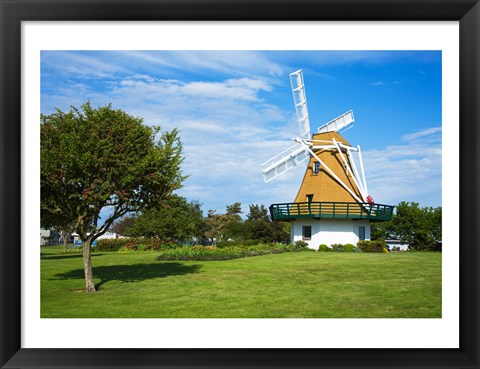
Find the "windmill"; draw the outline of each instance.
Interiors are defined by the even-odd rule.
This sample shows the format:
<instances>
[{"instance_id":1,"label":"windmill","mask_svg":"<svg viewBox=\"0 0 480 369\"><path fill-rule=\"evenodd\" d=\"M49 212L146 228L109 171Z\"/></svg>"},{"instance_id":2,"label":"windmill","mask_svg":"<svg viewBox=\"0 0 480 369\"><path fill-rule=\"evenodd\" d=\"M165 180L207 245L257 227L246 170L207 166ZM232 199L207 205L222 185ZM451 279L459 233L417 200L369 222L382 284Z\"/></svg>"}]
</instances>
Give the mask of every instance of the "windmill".
<instances>
[{"instance_id":1,"label":"windmill","mask_svg":"<svg viewBox=\"0 0 480 369\"><path fill-rule=\"evenodd\" d=\"M290 74L290 81L300 134L293 140L295 144L261 165L264 181L269 182L307 161L305 173L300 187L293 203L271 204L270 209L271 219L291 221L291 242L303 240L312 248L318 249L320 244L350 243L355 244L360 240L370 240L370 222L391 220L394 206L375 204L368 192L360 146L353 147L339 134L353 127L355 121L352 109L319 127L316 133L311 134L303 72L301 69Z\"/></svg>"}]
</instances>

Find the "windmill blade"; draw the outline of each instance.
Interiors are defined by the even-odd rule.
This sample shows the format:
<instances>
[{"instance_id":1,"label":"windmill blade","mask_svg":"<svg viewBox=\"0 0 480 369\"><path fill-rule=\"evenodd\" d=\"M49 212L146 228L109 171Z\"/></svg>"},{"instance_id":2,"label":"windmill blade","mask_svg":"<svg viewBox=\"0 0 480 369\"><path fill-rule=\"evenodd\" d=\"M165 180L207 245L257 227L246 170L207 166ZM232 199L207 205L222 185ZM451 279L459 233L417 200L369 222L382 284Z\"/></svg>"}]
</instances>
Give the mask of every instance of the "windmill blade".
<instances>
[{"instance_id":1,"label":"windmill blade","mask_svg":"<svg viewBox=\"0 0 480 369\"><path fill-rule=\"evenodd\" d=\"M357 181L357 186L362 194L362 196L366 201L366 196L368 196L368 193L365 188L365 182L364 178L360 177L353 152L357 152L358 155L358 151L351 147L347 147L346 150L353 170L353 174Z\"/></svg>"},{"instance_id":2,"label":"windmill blade","mask_svg":"<svg viewBox=\"0 0 480 369\"><path fill-rule=\"evenodd\" d=\"M341 132L345 131L347 129L352 127L355 120L354 119L353 111L351 110L330 121L318 128L318 133L322 133L334 131Z\"/></svg>"},{"instance_id":3,"label":"windmill blade","mask_svg":"<svg viewBox=\"0 0 480 369\"><path fill-rule=\"evenodd\" d=\"M364 169L362 156L360 146L359 144L357 147L360 164L360 166L362 177L363 183L363 187L366 193L368 194L368 190L366 180Z\"/></svg>"},{"instance_id":4,"label":"windmill blade","mask_svg":"<svg viewBox=\"0 0 480 369\"><path fill-rule=\"evenodd\" d=\"M261 167L265 183L268 182L276 178L282 174L295 167L299 164L309 159L309 155L308 150L304 146L297 144L284 151L262 164Z\"/></svg>"},{"instance_id":5,"label":"windmill blade","mask_svg":"<svg viewBox=\"0 0 480 369\"><path fill-rule=\"evenodd\" d=\"M341 147L337 141L333 138L332 140L337 149L337 151L341 159L344 164L344 167L347 177L350 175L359 191L364 202L366 202L367 193L364 192L363 187L363 183L361 183L356 168L355 163L351 154L350 150L346 150L348 157L349 155L350 162L346 160L345 156L343 155Z\"/></svg>"},{"instance_id":6,"label":"windmill blade","mask_svg":"<svg viewBox=\"0 0 480 369\"><path fill-rule=\"evenodd\" d=\"M294 103L296 111L297 120L299 125L300 134L300 138L310 138L310 125L309 120L307 103L306 94L303 76L303 72L301 69L297 71L290 74L290 79Z\"/></svg>"}]
</instances>

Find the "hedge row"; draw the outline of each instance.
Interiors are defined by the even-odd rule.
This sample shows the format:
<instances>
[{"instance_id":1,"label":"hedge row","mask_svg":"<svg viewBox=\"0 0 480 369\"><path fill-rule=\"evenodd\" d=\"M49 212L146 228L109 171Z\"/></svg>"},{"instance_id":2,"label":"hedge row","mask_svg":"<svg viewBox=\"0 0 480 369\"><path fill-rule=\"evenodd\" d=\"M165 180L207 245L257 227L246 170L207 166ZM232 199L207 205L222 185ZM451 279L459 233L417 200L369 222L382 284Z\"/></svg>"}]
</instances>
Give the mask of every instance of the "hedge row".
<instances>
[{"instance_id":1,"label":"hedge row","mask_svg":"<svg viewBox=\"0 0 480 369\"><path fill-rule=\"evenodd\" d=\"M323 252L357 252L361 251L359 248L352 244L332 244L330 248L325 244L321 244L319 247L318 251Z\"/></svg>"},{"instance_id":2,"label":"hedge row","mask_svg":"<svg viewBox=\"0 0 480 369\"><path fill-rule=\"evenodd\" d=\"M330 248L325 244L320 244L318 251L323 252L388 252L385 241L383 240L374 240L376 241L368 240L359 241L356 246L352 244L332 244Z\"/></svg>"},{"instance_id":3,"label":"hedge row","mask_svg":"<svg viewBox=\"0 0 480 369\"><path fill-rule=\"evenodd\" d=\"M247 240L243 240L235 241L234 240L222 241L219 242L215 245L219 248L223 248L235 246L253 246L265 243L261 240L251 239Z\"/></svg>"},{"instance_id":4,"label":"hedge row","mask_svg":"<svg viewBox=\"0 0 480 369\"><path fill-rule=\"evenodd\" d=\"M294 245L276 244L261 244L253 246L223 246L225 247L205 246L197 245L192 247L188 246L181 247L174 249L162 251L155 259L159 261L164 260L194 260L198 261L213 260L226 260L247 257L257 256L271 254L276 254L288 252L296 252L309 250L310 249L299 248Z\"/></svg>"},{"instance_id":5,"label":"hedge row","mask_svg":"<svg viewBox=\"0 0 480 369\"><path fill-rule=\"evenodd\" d=\"M95 251L157 251L166 250L178 247L178 244L164 244L161 240L154 238L118 238L116 239L102 239L97 241L97 246L94 247Z\"/></svg>"},{"instance_id":6,"label":"hedge row","mask_svg":"<svg viewBox=\"0 0 480 369\"><path fill-rule=\"evenodd\" d=\"M199 259L180 259L184 256L173 256L176 255L193 255L198 258L199 253L203 253L219 255L241 255L226 258L231 258L261 255L271 253L310 250L306 246L306 242L298 241L294 244L286 245L278 243L264 244L258 240L234 241L228 241L220 242L217 247L211 246L180 246L174 243L166 244L160 240L155 238L120 238L116 239L102 239L97 241L97 246L93 249L96 251L114 251L123 252L146 251L168 251L165 257L174 257L168 260L201 260ZM386 244L384 240L378 240L374 241L359 241L356 246L352 244L333 244L330 248L324 244L320 245L318 250L322 252L332 251L335 252L389 252L386 248ZM223 254L221 250L226 250Z\"/></svg>"}]
</instances>

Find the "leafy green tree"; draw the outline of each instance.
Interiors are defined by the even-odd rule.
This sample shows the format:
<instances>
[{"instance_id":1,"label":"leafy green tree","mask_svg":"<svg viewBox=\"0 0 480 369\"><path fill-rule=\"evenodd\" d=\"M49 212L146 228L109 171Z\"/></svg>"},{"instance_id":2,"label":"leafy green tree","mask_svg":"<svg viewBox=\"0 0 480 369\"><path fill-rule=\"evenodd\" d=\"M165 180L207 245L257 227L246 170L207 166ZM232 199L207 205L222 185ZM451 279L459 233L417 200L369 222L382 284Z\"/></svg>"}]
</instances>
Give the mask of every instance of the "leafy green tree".
<instances>
[{"instance_id":1,"label":"leafy green tree","mask_svg":"<svg viewBox=\"0 0 480 369\"><path fill-rule=\"evenodd\" d=\"M74 230L74 225L73 223L62 227L58 227L59 231L60 234L63 239L63 252L65 253L67 252L67 248L68 242L70 239Z\"/></svg>"},{"instance_id":2,"label":"leafy green tree","mask_svg":"<svg viewBox=\"0 0 480 369\"><path fill-rule=\"evenodd\" d=\"M396 238L396 235L395 235L393 230L392 221L387 221L389 222L384 222L372 223L371 226L371 239L374 240L389 239Z\"/></svg>"},{"instance_id":3,"label":"leafy green tree","mask_svg":"<svg viewBox=\"0 0 480 369\"><path fill-rule=\"evenodd\" d=\"M173 243L189 241L193 238L201 238L203 229L203 217L200 205L197 201L189 202L184 198L173 194L171 197L162 202L159 206L147 210L136 218L132 226L126 231L126 235L137 237L153 237L158 238L165 243Z\"/></svg>"},{"instance_id":4,"label":"leafy green tree","mask_svg":"<svg viewBox=\"0 0 480 369\"><path fill-rule=\"evenodd\" d=\"M249 206L249 212L247 215L247 220L254 221L262 220L265 221L270 221L269 214L268 216L268 211L263 204L260 205L256 204L252 204L250 205Z\"/></svg>"},{"instance_id":5,"label":"leafy green tree","mask_svg":"<svg viewBox=\"0 0 480 369\"><path fill-rule=\"evenodd\" d=\"M253 204L249 205L249 212L246 217L247 218L244 222L239 214L242 212L240 203L237 202L227 206L225 214L217 214L212 210L209 211L205 221L207 231L205 233L207 238L214 238L220 241L231 239L238 241L249 240L258 240L264 242L277 242L286 243L290 242L289 225L283 222L271 221L267 210L264 205Z\"/></svg>"},{"instance_id":6,"label":"leafy green tree","mask_svg":"<svg viewBox=\"0 0 480 369\"><path fill-rule=\"evenodd\" d=\"M210 240L213 241L214 239L218 239L220 235L223 228L223 226L220 220L221 215L220 214L216 214L216 211L210 208L207 212L207 216L204 220L205 228L205 237Z\"/></svg>"},{"instance_id":7,"label":"leafy green tree","mask_svg":"<svg viewBox=\"0 0 480 369\"><path fill-rule=\"evenodd\" d=\"M245 232L247 239L251 239L260 240L266 243L272 242L289 243L290 239L290 234L285 228L283 222L276 221L254 220L246 220L244 223L245 228Z\"/></svg>"},{"instance_id":8,"label":"leafy green tree","mask_svg":"<svg viewBox=\"0 0 480 369\"><path fill-rule=\"evenodd\" d=\"M442 207L438 207L434 208L431 207L426 209L426 210L429 215L430 226L432 237L436 240L442 240Z\"/></svg>"},{"instance_id":9,"label":"leafy green tree","mask_svg":"<svg viewBox=\"0 0 480 369\"><path fill-rule=\"evenodd\" d=\"M227 230L230 238L237 240L259 240L263 242L277 242L288 243L290 239L289 231L285 229L283 222L271 221L267 210L263 204L251 204L249 207L249 212L245 221L239 222L232 222L227 225Z\"/></svg>"},{"instance_id":10,"label":"leafy green tree","mask_svg":"<svg viewBox=\"0 0 480 369\"><path fill-rule=\"evenodd\" d=\"M248 231L247 231L245 223L241 219L232 221L231 217L227 222L224 223L224 227L221 240L226 240L230 239L238 241L243 240L249 239ZM223 218L225 219L225 215Z\"/></svg>"},{"instance_id":11,"label":"leafy green tree","mask_svg":"<svg viewBox=\"0 0 480 369\"><path fill-rule=\"evenodd\" d=\"M413 202L400 202L396 207L392 220L388 222L372 224L372 239L379 239L398 238L403 242L408 243L417 249L434 249L437 241L442 239L442 207L435 208L429 207L420 208L419 203Z\"/></svg>"},{"instance_id":12,"label":"leafy green tree","mask_svg":"<svg viewBox=\"0 0 480 369\"><path fill-rule=\"evenodd\" d=\"M67 251L67 245L71 235L74 231L75 223L67 212L58 212L44 211L43 204L42 202L41 213L41 227L48 229L52 229L59 233L63 237L64 243L63 250L65 254ZM59 193L59 197L56 202L56 206L58 207L60 202L62 202L62 206L67 208L70 204L67 197L62 197L68 195L66 194L63 195ZM43 183L42 191L50 191L53 189L51 187L52 183Z\"/></svg>"},{"instance_id":13,"label":"leafy green tree","mask_svg":"<svg viewBox=\"0 0 480 369\"><path fill-rule=\"evenodd\" d=\"M136 219L136 216L132 215L126 215L114 221L114 222L110 228L110 232L111 231L120 235L125 236L128 229L132 227Z\"/></svg>"},{"instance_id":14,"label":"leafy green tree","mask_svg":"<svg viewBox=\"0 0 480 369\"><path fill-rule=\"evenodd\" d=\"M50 115L41 115L41 214L42 224L55 224L60 225L64 222L71 222L83 243L83 255L86 291L91 292L95 291L91 258L91 242L107 231L114 221L130 212L136 212L156 206L169 194L180 187L184 178L180 170L182 146L176 130L162 133L159 140L155 140L161 128L144 126L141 118L134 117L120 110L114 109L109 105L95 109L87 102L79 109L74 107L68 112L57 111ZM109 208L109 214L103 223L99 225L100 211Z\"/></svg>"},{"instance_id":15,"label":"leafy green tree","mask_svg":"<svg viewBox=\"0 0 480 369\"><path fill-rule=\"evenodd\" d=\"M217 215L215 210L209 210L205 219L205 236L210 239L220 241L226 240L230 238L236 238L242 231L241 229L242 219L240 215L242 212L241 207L241 203L237 202L226 206L226 213Z\"/></svg>"},{"instance_id":16,"label":"leafy green tree","mask_svg":"<svg viewBox=\"0 0 480 369\"><path fill-rule=\"evenodd\" d=\"M221 216L220 220L223 224L222 240L233 239L239 238L243 232L242 227L242 218L240 214L243 213L240 202L236 202L226 206L226 213Z\"/></svg>"},{"instance_id":17,"label":"leafy green tree","mask_svg":"<svg viewBox=\"0 0 480 369\"><path fill-rule=\"evenodd\" d=\"M273 221L269 217L267 208L262 204L253 204L249 206L249 213L245 222L249 238L261 240L264 242L275 242L288 243L290 240L290 235L284 226L285 222Z\"/></svg>"},{"instance_id":18,"label":"leafy green tree","mask_svg":"<svg viewBox=\"0 0 480 369\"><path fill-rule=\"evenodd\" d=\"M226 206L226 214L229 215L236 215L240 218L240 214L244 212L242 211L241 207L241 203L240 202L236 202L234 203Z\"/></svg>"}]
</instances>

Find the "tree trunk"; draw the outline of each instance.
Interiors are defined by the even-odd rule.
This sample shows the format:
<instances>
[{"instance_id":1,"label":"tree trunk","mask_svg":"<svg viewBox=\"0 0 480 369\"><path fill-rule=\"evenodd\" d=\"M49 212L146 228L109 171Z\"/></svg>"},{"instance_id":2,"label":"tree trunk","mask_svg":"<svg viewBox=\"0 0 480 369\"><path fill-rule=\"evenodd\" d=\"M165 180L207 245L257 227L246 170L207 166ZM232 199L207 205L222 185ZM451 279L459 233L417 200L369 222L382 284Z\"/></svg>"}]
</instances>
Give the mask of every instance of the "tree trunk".
<instances>
[{"instance_id":1,"label":"tree trunk","mask_svg":"<svg viewBox=\"0 0 480 369\"><path fill-rule=\"evenodd\" d=\"M84 270L86 287L85 290L87 292L94 292L96 291L93 279L93 275L91 257L91 246L92 238L88 237L86 241L83 241L83 252Z\"/></svg>"},{"instance_id":2,"label":"tree trunk","mask_svg":"<svg viewBox=\"0 0 480 369\"><path fill-rule=\"evenodd\" d=\"M67 245L70 238L71 234L67 232L64 232L63 235L64 239L64 243L63 252L66 253L67 251Z\"/></svg>"}]
</instances>

